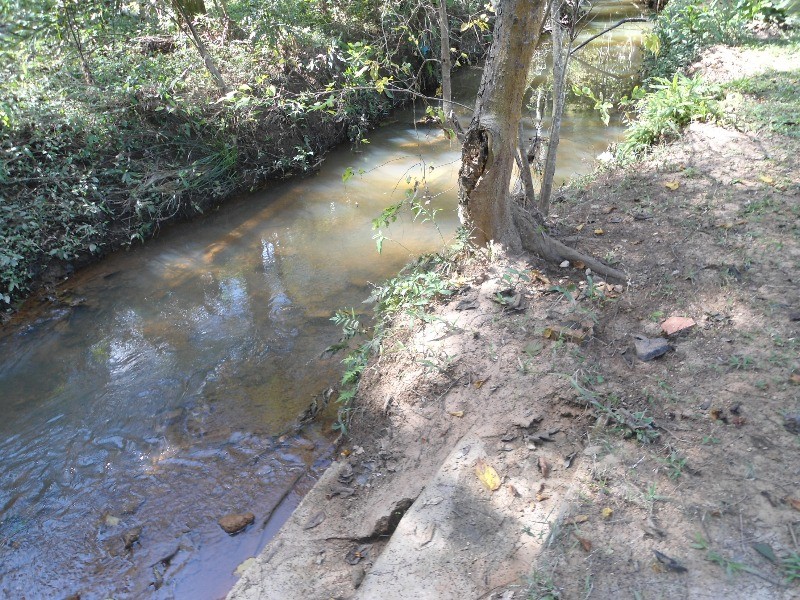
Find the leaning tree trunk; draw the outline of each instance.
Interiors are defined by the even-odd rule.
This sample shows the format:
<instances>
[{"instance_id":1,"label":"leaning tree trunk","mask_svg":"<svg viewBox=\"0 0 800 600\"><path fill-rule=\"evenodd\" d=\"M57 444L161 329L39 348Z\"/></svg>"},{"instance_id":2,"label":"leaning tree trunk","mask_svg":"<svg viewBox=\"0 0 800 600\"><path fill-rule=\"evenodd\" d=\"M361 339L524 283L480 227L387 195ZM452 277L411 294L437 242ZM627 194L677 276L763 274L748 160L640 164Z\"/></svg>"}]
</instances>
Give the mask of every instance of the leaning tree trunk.
<instances>
[{"instance_id":1,"label":"leaning tree trunk","mask_svg":"<svg viewBox=\"0 0 800 600\"><path fill-rule=\"evenodd\" d=\"M459 215L463 223L472 229L475 242L481 245L493 240L512 252L526 249L553 263L563 260L579 260L599 274L624 280L623 273L568 247L547 235L544 222L536 213L530 212L514 202L510 184L518 149L521 114L533 53L538 45L548 5L547 0L504 0L496 4L497 8L493 42L485 65L474 113L462 150L462 164L459 176Z\"/></svg>"}]
</instances>

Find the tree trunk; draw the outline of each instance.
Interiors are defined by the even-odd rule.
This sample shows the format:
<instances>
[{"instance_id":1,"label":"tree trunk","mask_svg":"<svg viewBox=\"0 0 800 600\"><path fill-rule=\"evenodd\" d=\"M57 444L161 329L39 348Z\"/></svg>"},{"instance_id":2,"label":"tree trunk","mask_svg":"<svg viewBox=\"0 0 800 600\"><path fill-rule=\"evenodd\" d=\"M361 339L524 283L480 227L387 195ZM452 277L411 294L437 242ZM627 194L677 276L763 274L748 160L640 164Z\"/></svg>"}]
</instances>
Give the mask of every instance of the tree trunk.
<instances>
[{"instance_id":1,"label":"tree trunk","mask_svg":"<svg viewBox=\"0 0 800 600\"><path fill-rule=\"evenodd\" d=\"M179 13L186 16L186 18L191 19L196 16L202 14L206 14L206 9L204 0L172 0Z\"/></svg>"},{"instance_id":2,"label":"tree trunk","mask_svg":"<svg viewBox=\"0 0 800 600\"><path fill-rule=\"evenodd\" d=\"M229 89L201 37L195 28L192 21L192 16L185 12L185 4L195 4L196 0L173 0L175 9L178 14L180 25L187 28L190 36L203 60L206 68L223 94L227 93ZM202 0L197 0L203 6L203 10L205 10Z\"/></svg>"},{"instance_id":3,"label":"tree trunk","mask_svg":"<svg viewBox=\"0 0 800 600\"><path fill-rule=\"evenodd\" d=\"M557 151L560 140L560 132L566 96L566 77L571 41L565 34L561 24L561 2L557 0L550 7L551 34L553 65L552 64L553 82L552 119L542 184L538 204L540 212L545 216L549 213L555 172Z\"/></svg>"},{"instance_id":4,"label":"tree trunk","mask_svg":"<svg viewBox=\"0 0 800 600\"><path fill-rule=\"evenodd\" d=\"M551 262L566 260L581 261L598 274L625 280L625 274L555 240L546 233L544 221L534 212L529 211L514 202L510 184L519 144L519 125L532 57L540 39L542 26L548 7L548 0L504 0L497 3L494 37L484 69L475 110L462 150L462 164L459 176L459 217L466 226L472 228L474 242L483 244L493 241L502 245L507 251L518 252L524 248Z\"/></svg>"},{"instance_id":5,"label":"tree trunk","mask_svg":"<svg viewBox=\"0 0 800 600\"><path fill-rule=\"evenodd\" d=\"M475 241L481 245L492 240L512 251L521 250L521 239L513 219L510 182L518 146L521 112L533 53L538 45L548 0L506 0L497 3L494 37L484 69L474 114L462 149L462 165L459 175L459 212L462 222L473 228Z\"/></svg>"},{"instance_id":6,"label":"tree trunk","mask_svg":"<svg viewBox=\"0 0 800 600\"><path fill-rule=\"evenodd\" d=\"M451 74L452 64L450 53L449 23L446 5L446 0L439 0L439 19L441 44L440 42L441 63L442 97L443 125L447 127L447 123L451 118L451 113L453 112L452 97Z\"/></svg>"}]
</instances>

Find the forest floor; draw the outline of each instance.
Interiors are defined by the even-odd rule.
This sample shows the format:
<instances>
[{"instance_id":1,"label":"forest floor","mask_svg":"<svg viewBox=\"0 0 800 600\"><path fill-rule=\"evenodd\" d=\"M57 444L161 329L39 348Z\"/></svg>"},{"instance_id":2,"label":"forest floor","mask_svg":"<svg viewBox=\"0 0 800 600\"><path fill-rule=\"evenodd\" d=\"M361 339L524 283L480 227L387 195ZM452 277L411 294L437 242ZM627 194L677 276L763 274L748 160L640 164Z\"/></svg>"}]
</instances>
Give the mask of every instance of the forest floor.
<instances>
[{"instance_id":1,"label":"forest floor","mask_svg":"<svg viewBox=\"0 0 800 600\"><path fill-rule=\"evenodd\" d=\"M631 277L627 285L614 287L587 276L577 265L553 270L533 258L507 258L477 253L459 263L461 287L421 320L404 316L384 341L384 353L364 372L350 434L340 456L261 555L250 560L230 598L496 598L800 598L800 199L800 138L733 120L727 125L693 124L677 142L661 147L632 167L608 169L582 187L567 188L554 206L563 235L577 236L577 247L623 267ZM798 56L753 49L716 47L705 53L697 68L718 82L745 75L772 78L782 72L796 83ZM766 107L756 87L730 98L738 115ZM636 355L654 347L667 346L667 353L647 361ZM672 322L684 329L670 334Z\"/></svg>"}]
</instances>

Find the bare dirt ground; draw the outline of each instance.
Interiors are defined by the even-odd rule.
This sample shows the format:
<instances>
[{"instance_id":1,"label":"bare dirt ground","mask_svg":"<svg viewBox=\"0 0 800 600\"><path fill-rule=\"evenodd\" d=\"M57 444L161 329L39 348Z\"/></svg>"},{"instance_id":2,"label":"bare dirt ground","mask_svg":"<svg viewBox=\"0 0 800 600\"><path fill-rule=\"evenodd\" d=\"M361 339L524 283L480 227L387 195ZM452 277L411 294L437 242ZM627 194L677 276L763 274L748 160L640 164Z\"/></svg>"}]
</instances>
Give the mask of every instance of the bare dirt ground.
<instances>
[{"instance_id":1,"label":"bare dirt ground","mask_svg":"<svg viewBox=\"0 0 800 600\"><path fill-rule=\"evenodd\" d=\"M800 142L795 138L741 132L713 125L692 125L679 142L660 149L633 169L608 171L584 189L567 190L555 207L563 234L578 236L577 247L622 265L632 279L624 288L608 286L575 268L549 269L535 260L474 256L461 265L463 286L425 320L399 321L381 356L364 374L351 436L341 455L268 548L250 563L229 598L498 598L800 598L797 557L800 526ZM636 357L635 336L668 341L670 351L648 362ZM669 337L661 327L670 316L691 319L695 325Z\"/></svg>"}]
</instances>

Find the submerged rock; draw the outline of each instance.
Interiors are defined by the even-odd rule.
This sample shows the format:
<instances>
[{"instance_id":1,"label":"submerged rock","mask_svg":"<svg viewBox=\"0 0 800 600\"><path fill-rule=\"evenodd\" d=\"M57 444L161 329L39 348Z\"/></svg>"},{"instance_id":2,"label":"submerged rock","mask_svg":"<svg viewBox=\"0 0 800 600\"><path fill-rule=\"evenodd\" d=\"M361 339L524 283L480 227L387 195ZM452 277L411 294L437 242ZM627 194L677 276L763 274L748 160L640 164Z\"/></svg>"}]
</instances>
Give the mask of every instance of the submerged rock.
<instances>
[{"instance_id":1,"label":"submerged rock","mask_svg":"<svg viewBox=\"0 0 800 600\"><path fill-rule=\"evenodd\" d=\"M230 535L234 535L240 532L255 521L255 517L253 513L247 512L248 513L234 514L229 514L219 519L218 523L223 530Z\"/></svg>"}]
</instances>

